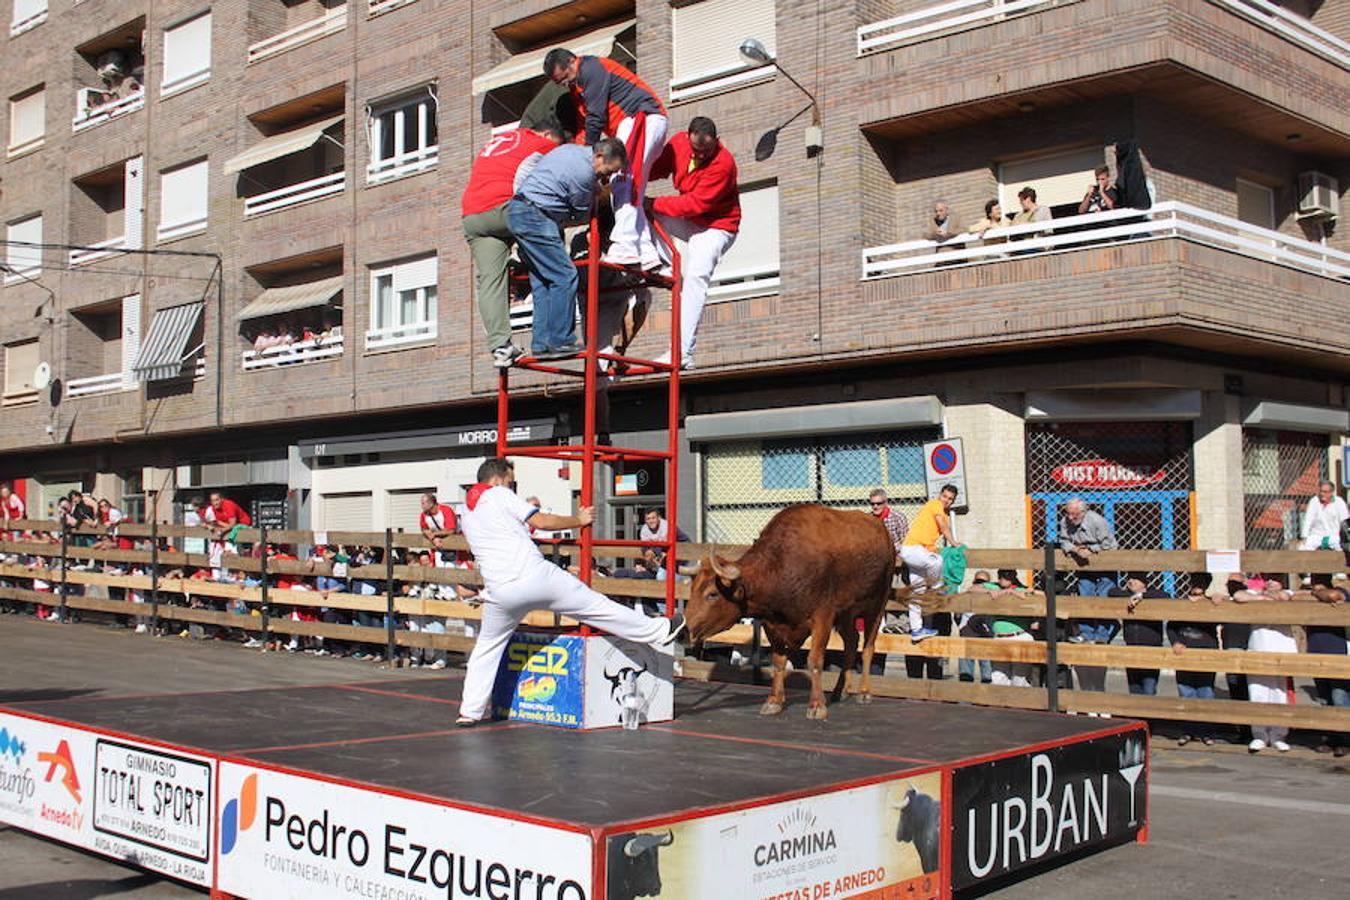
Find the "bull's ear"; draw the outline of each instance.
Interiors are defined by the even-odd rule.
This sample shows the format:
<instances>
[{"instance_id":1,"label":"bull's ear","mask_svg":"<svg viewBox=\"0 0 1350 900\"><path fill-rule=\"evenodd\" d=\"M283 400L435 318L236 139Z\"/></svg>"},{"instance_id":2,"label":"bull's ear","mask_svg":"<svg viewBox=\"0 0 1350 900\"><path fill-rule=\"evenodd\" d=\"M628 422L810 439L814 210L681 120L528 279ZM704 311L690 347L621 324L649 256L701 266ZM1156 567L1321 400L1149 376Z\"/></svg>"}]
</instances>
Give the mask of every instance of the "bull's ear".
<instances>
[{"instance_id":1,"label":"bull's ear","mask_svg":"<svg viewBox=\"0 0 1350 900\"><path fill-rule=\"evenodd\" d=\"M710 559L711 567L718 578L728 582L733 582L739 579L741 574L739 567L715 554Z\"/></svg>"}]
</instances>

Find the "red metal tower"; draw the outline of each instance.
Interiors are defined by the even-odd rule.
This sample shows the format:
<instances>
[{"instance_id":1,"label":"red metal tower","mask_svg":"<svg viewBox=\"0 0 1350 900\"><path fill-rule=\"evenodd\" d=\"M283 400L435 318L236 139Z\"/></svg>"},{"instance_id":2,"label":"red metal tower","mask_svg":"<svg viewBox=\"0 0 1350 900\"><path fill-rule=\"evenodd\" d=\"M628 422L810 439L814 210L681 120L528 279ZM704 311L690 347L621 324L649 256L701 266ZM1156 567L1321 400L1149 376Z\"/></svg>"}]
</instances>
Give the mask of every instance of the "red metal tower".
<instances>
[{"instance_id":1,"label":"red metal tower","mask_svg":"<svg viewBox=\"0 0 1350 900\"><path fill-rule=\"evenodd\" d=\"M584 379L584 426L581 444L520 446L508 448L510 368L500 369L497 414L497 455L522 456L580 463L582 467L580 506L594 506L596 469L599 464L628 460L660 460L666 462L666 514L668 525L666 541L645 541L634 539L596 539L593 527L580 529L580 578L589 585L593 580L595 547L662 548L666 553L665 608L667 617L674 614L678 499L678 449L681 352L680 301L681 258L674 243L653 216L649 221L658 238L668 247L672 261L670 276L632 270L600 261L599 221L591 218L588 256L576 263L586 278L585 350L570 360L545 362L528 356L516 362L517 368ZM602 267L623 272L629 279L621 289L626 291L644 287L665 287L671 291L670 361L666 363L599 351L600 276ZM667 449L645 450L598 443L597 425L597 397L600 379L599 360L609 360L609 368L622 367L628 376L668 372ZM568 365L578 360L584 362L581 369Z\"/></svg>"}]
</instances>

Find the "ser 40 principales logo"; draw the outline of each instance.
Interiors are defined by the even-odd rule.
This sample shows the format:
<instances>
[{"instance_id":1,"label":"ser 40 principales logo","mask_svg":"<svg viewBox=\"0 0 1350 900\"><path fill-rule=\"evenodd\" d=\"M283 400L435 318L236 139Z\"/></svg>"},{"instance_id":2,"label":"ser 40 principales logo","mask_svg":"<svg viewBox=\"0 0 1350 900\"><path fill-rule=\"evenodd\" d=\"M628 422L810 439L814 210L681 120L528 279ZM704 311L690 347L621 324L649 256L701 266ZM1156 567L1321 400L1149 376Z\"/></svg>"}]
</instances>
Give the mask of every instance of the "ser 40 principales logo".
<instances>
[{"instance_id":1,"label":"ser 40 principales logo","mask_svg":"<svg viewBox=\"0 0 1350 900\"><path fill-rule=\"evenodd\" d=\"M815 814L805 807L797 806L776 824L777 839L756 845L752 857L757 868L783 863L792 863L837 849L837 839L833 829L819 826Z\"/></svg>"}]
</instances>

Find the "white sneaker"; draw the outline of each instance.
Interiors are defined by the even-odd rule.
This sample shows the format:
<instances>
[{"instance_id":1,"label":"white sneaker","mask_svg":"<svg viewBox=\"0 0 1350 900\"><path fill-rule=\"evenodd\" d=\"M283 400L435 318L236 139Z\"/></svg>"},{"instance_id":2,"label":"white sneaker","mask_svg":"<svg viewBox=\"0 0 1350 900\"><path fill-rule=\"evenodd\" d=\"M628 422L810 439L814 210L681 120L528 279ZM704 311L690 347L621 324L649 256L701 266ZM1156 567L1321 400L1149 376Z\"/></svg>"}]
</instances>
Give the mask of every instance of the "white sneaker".
<instances>
[{"instance_id":1,"label":"white sneaker","mask_svg":"<svg viewBox=\"0 0 1350 900\"><path fill-rule=\"evenodd\" d=\"M1256 753L1266 748L1266 741L1255 737L1248 745L1249 752Z\"/></svg>"},{"instance_id":2,"label":"white sneaker","mask_svg":"<svg viewBox=\"0 0 1350 900\"><path fill-rule=\"evenodd\" d=\"M1289 744L1282 740L1275 740L1272 745L1278 752L1288 752L1291 748Z\"/></svg>"},{"instance_id":3,"label":"white sneaker","mask_svg":"<svg viewBox=\"0 0 1350 900\"><path fill-rule=\"evenodd\" d=\"M695 368L693 359L691 354L682 354L681 363L681 370L686 371ZM671 361L671 355L668 350L656 357L653 361L661 364L668 365Z\"/></svg>"},{"instance_id":4,"label":"white sneaker","mask_svg":"<svg viewBox=\"0 0 1350 900\"><path fill-rule=\"evenodd\" d=\"M148 633L148 626L144 624L138 624L135 628L135 633L140 634Z\"/></svg>"},{"instance_id":5,"label":"white sneaker","mask_svg":"<svg viewBox=\"0 0 1350 900\"><path fill-rule=\"evenodd\" d=\"M437 659L427 668L438 670L442 670L446 668L448 663L443 659Z\"/></svg>"}]
</instances>

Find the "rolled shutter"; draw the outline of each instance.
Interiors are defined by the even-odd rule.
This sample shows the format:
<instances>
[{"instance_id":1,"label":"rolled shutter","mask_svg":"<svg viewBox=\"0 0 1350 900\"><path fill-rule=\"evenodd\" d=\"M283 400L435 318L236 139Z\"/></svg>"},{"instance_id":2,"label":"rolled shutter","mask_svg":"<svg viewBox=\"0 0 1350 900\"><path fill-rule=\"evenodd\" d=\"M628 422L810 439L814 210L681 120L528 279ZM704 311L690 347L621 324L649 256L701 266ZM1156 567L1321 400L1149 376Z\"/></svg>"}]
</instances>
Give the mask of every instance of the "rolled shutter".
<instances>
[{"instance_id":1,"label":"rolled shutter","mask_svg":"<svg viewBox=\"0 0 1350 900\"><path fill-rule=\"evenodd\" d=\"M386 514L386 524L396 531L401 530L410 533L420 531L419 517L421 512L420 499L423 493L436 492L434 487L419 488L388 491L387 495Z\"/></svg>"},{"instance_id":2,"label":"rolled shutter","mask_svg":"<svg viewBox=\"0 0 1350 900\"><path fill-rule=\"evenodd\" d=\"M45 130L45 90L41 88L11 101L11 120L9 146L13 148L23 146L43 137Z\"/></svg>"},{"instance_id":3,"label":"rolled shutter","mask_svg":"<svg viewBox=\"0 0 1350 900\"><path fill-rule=\"evenodd\" d=\"M323 494L323 531L350 531L367 532L372 530L372 492L367 492Z\"/></svg>"},{"instance_id":4,"label":"rolled shutter","mask_svg":"<svg viewBox=\"0 0 1350 900\"><path fill-rule=\"evenodd\" d=\"M1037 192L1037 205L1049 207L1079 203L1094 179L1094 170L1105 163L1103 148L1093 147L1057 153L1031 159L1000 164L1000 202L1005 214L1010 216L1021 210L1017 195L1022 188L1030 186Z\"/></svg>"},{"instance_id":5,"label":"rolled shutter","mask_svg":"<svg viewBox=\"0 0 1350 900\"><path fill-rule=\"evenodd\" d=\"M777 184L741 191L740 198L742 217L739 234L718 265L714 274L716 282L734 281L752 277L774 276L779 270L779 234L778 189Z\"/></svg>"},{"instance_id":6,"label":"rolled shutter","mask_svg":"<svg viewBox=\"0 0 1350 900\"><path fill-rule=\"evenodd\" d=\"M425 257L401 263L394 267L393 284L396 293L424 287L434 287L437 282L437 254L432 254Z\"/></svg>"},{"instance_id":7,"label":"rolled shutter","mask_svg":"<svg viewBox=\"0 0 1350 900\"><path fill-rule=\"evenodd\" d=\"M771 56L776 56L776 14L774 0L703 0L673 9L673 84L750 67L739 55L739 46L745 38L755 38L761 41Z\"/></svg>"}]
</instances>

